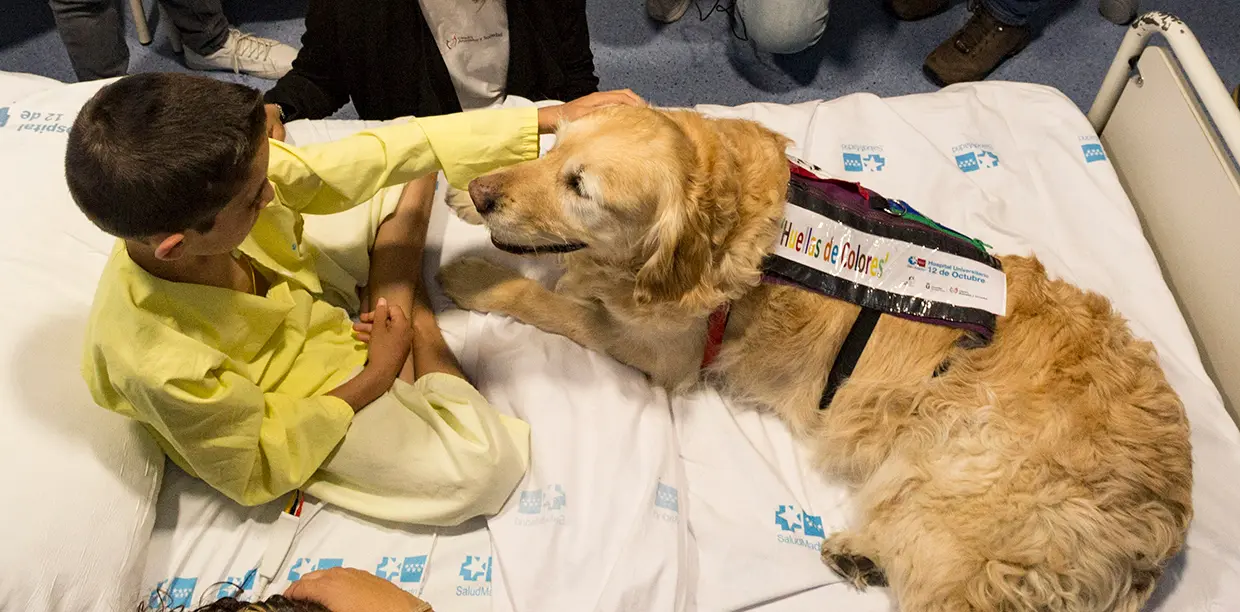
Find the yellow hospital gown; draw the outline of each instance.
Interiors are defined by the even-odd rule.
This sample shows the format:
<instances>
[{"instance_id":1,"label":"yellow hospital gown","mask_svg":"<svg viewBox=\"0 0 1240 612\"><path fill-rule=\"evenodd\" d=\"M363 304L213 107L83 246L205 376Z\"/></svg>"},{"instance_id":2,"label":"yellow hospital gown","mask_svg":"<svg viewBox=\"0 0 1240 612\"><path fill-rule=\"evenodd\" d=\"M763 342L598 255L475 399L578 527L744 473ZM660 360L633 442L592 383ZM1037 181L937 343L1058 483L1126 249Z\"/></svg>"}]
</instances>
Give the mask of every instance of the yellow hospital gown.
<instances>
[{"instance_id":1,"label":"yellow hospital gown","mask_svg":"<svg viewBox=\"0 0 1240 612\"><path fill-rule=\"evenodd\" d=\"M320 273L325 267L313 244L303 240L301 214L335 214L370 199L379 190L442 169L451 184L459 187L492 168L538 157L537 112L534 108L480 111L422 119L363 132L335 142L297 148L272 140L269 174L276 196L239 249L272 284L265 297L215 287L172 282L154 277L133 262L120 242L103 272L89 319L83 374L97 404L142 422L177 465L243 505L262 504L317 479L329 481L319 487L360 511L380 518L449 525L476 515L497 511L528 465L528 426L493 411L468 383L443 374L425 376L412 387L401 382L381 400L361 411L378 431L358 432L352 457L333 457L356 417L346 401L325 394L349 379L366 362L366 346L354 339L348 313L322 299L324 293L351 294L353 287L330 287ZM389 469L379 457L367 457L365 447L387 435ZM339 462L345 475L315 474L325 462ZM411 491L402 490L412 479L421 483ZM404 432L405 439L391 440L391 432ZM415 454L413 458L391 455L396 451ZM388 418L406 419L393 427ZM393 399L404 409L392 411Z\"/></svg>"}]
</instances>

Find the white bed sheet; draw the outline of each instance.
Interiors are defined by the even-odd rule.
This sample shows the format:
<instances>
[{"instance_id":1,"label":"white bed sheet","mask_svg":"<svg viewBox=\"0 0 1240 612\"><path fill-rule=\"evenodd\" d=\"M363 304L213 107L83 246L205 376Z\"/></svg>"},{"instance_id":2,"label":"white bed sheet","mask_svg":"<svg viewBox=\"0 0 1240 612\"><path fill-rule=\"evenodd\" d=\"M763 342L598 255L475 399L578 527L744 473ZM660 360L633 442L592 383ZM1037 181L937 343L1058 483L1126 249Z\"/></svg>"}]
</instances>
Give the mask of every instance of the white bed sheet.
<instances>
[{"instance_id":1,"label":"white bed sheet","mask_svg":"<svg viewBox=\"0 0 1240 612\"><path fill-rule=\"evenodd\" d=\"M0 306L7 315L0 322L0 439L0 486L4 502L0 511L0 610L72 611L128 611L139 587L164 461L158 446L137 423L96 407L79 371L86 321L95 285L114 240L97 230L74 206L64 181L65 136L77 110L106 81L67 85L43 77L0 71L0 211Z\"/></svg>"},{"instance_id":2,"label":"white bed sheet","mask_svg":"<svg viewBox=\"0 0 1240 612\"><path fill-rule=\"evenodd\" d=\"M774 418L725 401L710 389L671 399L613 360L506 318L455 311L442 317L449 340L480 387L497 406L533 423L534 466L507 507L484 528L442 534L427 569L425 596L440 609L551 610L888 610L893 605L882 588L859 594L817 560L821 538L850 522L848 491L813 471L783 425ZM794 139L797 154L835 175L902 199L938 220L992 244L999 253L1037 253L1052 274L1109 296L1139 334L1155 342L1169 378L1188 408L1193 430L1196 516L1185 553L1175 560L1149 609L1173 611L1240 609L1240 487L1240 437L1208 378L1131 207L1086 120L1069 100L1048 87L984 82L893 100L858 94L826 103L698 108L707 113L756 119ZM278 508L241 510L172 473L162 497L146 575L149 582L196 579L196 602L208 585L256 566ZM371 524L328 508L312 519L289 557L303 569L327 561L375 571L427 552L429 530ZM492 250L482 229L462 224L440 205L434 213L428 271L469 251L518 265L534 278L554 278L550 260L517 259ZM359 122L305 122L288 126L298 142L337 137L363 127ZM413 591L420 583L395 573L392 579Z\"/></svg>"}]
</instances>

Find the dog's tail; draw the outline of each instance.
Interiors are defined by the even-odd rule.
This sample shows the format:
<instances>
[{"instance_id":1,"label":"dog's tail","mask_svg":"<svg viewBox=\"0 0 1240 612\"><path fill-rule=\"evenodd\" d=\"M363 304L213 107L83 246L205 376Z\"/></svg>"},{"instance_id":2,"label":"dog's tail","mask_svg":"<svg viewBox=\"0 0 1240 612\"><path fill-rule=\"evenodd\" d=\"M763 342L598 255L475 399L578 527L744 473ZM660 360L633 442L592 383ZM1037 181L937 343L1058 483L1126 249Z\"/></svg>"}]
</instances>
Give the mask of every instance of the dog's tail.
<instances>
[{"instance_id":1,"label":"dog's tail","mask_svg":"<svg viewBox=\"0 0 1240 612\"><path fill-rule=\"evenodd\" d=\"M971 608L978 611L1007 610L1052 610L1068 612L1139 612L1153 593L1162 568L1121 572L1108 571L1103 568L1092 568L1094 572L1107 574L1088 577L1057 572L1045 566L1020 566L997 560L989 560L968 585L966 595Z\"/></svg>"}]
</instances>

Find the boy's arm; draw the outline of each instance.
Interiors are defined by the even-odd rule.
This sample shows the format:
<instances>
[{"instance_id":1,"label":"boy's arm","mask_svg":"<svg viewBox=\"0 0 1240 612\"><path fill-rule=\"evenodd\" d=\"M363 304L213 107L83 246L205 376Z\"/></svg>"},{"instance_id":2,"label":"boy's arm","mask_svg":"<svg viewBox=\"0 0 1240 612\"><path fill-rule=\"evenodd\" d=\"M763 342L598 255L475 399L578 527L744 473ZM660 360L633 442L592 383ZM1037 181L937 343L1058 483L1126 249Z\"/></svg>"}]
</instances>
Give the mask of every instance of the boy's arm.
<instances>
[{"instance_id":1,"label":"boy's arm","mask_svg":"<svg viewBox=\"0 0 1240 612\"><path fill-rule=\"evenodd\" d=\"M522 108L486 110L423 118L362 132L337 141L299 147L272 140L268 175L282 204L301 212L311 214L329 214L348 209L370 198L381 188L406 182L442 169L452 186L463 188L475 177L498 167L538 157L539 111L535 107Z\"/></svg>"},{"instance_id":2,"label":"boy's arm","mask_svg":"<svg viewBox=\"0 0 1240 612\"><path fill-rule=\"evenodd\" d=\"M242 505L256 505L268 502L302 486L322 464L343 438L354 416L354 410L342 399L330 396L303 398L265 392L237 373L225 370L215 372L201 380L172 380L157 388L130 395L130 402L188 464L197 477Z\"/></svg>"}]
</instances>

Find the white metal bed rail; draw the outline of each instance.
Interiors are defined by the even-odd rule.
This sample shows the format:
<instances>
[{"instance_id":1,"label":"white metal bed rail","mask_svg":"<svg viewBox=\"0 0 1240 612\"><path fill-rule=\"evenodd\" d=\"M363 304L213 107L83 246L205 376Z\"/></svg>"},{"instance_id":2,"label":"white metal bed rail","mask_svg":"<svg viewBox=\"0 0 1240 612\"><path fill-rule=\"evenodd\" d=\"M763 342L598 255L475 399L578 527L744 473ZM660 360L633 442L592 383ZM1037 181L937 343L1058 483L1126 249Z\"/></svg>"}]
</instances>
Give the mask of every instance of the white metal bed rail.
<instances>
[{"instance_id":1,"label":"white metal bed rail","mask_svg":"<svg viewBox=\"0 0 1240 612\"><path fill-rule=\"evenodd\" d=\"M1240 111L1196 38L1186 24L1175 16L1159 11L1153 11L1138 17L1125 36L1109 70L1088 113L1088 117L1096 132L1102 133L1130 77L1133 65L1150 42L1153 34L1161 34L1167 41L1181 67L1190 81L1220 135L1234 156L1240 157Z\"/></svg>"},{"instance_id":2,"label":"white metal bed rail","mask_svg":"<svg viewBox=\"0 0 1240 612\"><path fill-rule=\"evenodd\" d=\"M1233 158L1240 157L1240 111L1189 28L1182 21L1166 13L1154 12L1141 16L1127 33L1088 115L1124 188L1130 198L1148 240L1193 337L1207 375L1212 379L1236 424L1240 424L1240 328L1236 323L1232 306L1240 295L1240 268L1232 263L1240 253L1236 236L1240 236L1240 170ZM1149 44L1153 34L1160 34L1168 41L1170 50Z\"/></svg>"}]
</instances>

